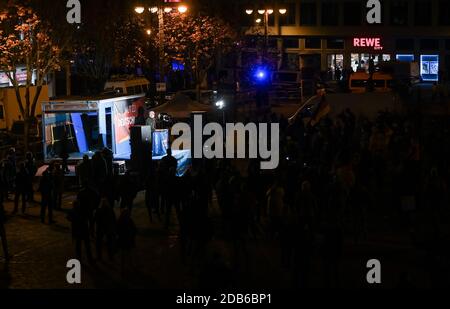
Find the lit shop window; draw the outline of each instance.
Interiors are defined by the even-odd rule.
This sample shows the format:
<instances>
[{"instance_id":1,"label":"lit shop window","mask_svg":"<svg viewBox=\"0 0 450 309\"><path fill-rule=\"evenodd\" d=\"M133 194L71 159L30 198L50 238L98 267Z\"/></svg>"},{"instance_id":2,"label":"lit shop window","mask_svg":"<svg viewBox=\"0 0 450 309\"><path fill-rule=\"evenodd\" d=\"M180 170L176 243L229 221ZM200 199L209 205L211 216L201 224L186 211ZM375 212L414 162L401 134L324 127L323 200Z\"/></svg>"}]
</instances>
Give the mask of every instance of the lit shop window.
<instances>
[{"instance_id":1,"label":"lit shop window","mask_svg":"<svg viewBox=\"0 0 450 309\"><path fill-rule=\"evenodd\" d=\"M415 58L416 57L412 54L397 54L396 56L396 60L402 62L414 62Z\"/></svg>"},{"instance_id":2,"label":"lit shop window","mask_svg":"<svg viewBox=\"0 0 450 309\"><path fill-rule=\"evenodd\" d=\"M439 56L437 55L421 55L421 59L420 63L421 67L421 76L423 81L438 81L439 79Z\"/></svg>"}]
</instances>

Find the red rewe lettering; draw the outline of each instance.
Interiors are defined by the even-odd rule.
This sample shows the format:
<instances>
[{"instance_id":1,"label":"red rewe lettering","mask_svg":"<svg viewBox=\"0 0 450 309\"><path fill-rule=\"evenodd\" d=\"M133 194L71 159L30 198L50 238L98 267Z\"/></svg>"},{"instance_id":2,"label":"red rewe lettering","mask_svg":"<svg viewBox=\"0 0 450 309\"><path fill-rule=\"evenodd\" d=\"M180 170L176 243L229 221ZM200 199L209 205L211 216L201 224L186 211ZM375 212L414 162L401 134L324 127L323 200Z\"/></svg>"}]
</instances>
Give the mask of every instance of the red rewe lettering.
<instances>
[{"instance_id":1,"label":"red rewe lettering","mask_svg":"<svg viewBox=\"0 0 450 309\"><path fill-rule=\"evenodd\" d=\"M381 48L380 38L376 38L375 41L375 47L377 48Z\"/></svg>"},{"instance_id":2,"label":"red rewe lettering","mask_svg":"<svg viewBox=\"0 0 450 309\"><path fill-rule=\"evenodd\" d=\"M354 46L355 47L359 47L360 45L360 39L358 38L354 38L354 44L353 42Z\"/></svg>"},{"instance_id":3,"label":"red rewe lettering","mask_svg":"<svg viewBox=\"0 0 450 309\"><path fill-rule=\"evenodd\" d=\"M367 39L366 38L367 46L369 47L373 47L375 43L375 39L371 38Z\"/></svg>"}]
</instances>

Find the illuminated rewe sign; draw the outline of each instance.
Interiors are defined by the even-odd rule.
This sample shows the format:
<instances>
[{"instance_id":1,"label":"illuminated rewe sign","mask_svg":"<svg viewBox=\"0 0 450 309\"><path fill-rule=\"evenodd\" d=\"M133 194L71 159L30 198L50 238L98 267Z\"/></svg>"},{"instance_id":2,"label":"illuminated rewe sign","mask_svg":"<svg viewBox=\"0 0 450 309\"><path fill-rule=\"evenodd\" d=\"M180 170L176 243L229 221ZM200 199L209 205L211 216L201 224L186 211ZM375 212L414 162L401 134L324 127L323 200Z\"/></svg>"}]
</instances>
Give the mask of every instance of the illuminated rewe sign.
<instances>
[{"instance_id":1,"label":"illuminated rewe sign","mask_svg":"<svg viewBox=\"0 0 450 309\"><path fill-rule=\"evenodd\" d=\"M381 43L381 39L379 38L354 38L353 41L353 46L356 47L367 47L372 48L375 50L383 50L383 47Z\"/></svg>"}]
</instances>

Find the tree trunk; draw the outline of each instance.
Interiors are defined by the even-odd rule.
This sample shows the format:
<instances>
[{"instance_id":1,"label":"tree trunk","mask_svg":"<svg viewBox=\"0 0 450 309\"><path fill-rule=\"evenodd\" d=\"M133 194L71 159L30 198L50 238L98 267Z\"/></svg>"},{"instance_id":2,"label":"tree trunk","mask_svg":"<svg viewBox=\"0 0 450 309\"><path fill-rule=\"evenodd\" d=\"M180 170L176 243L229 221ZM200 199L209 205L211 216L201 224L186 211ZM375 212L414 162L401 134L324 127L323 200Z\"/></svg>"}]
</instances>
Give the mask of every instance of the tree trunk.
<instances>
[{"instance_id":1,"label":"tree trunk","mask_svg":"<svg viewBox=\"0 0 450 309\"><path fill-rule=\"evenodd\" d=\"M29 151L30 147L29 146L30 125L30 119L31 118L27 117L25 118L24 119L24 134L23 138L24 146L24 151L25 153Z\"/></svg>"},{"instance_id":2,"label":"tree trunk","mask_svg":"<svg viewBox=\"0 0 450 309\"><path fill-rule=\"evenodd\" d=\"M196 99L198 103L201 103L201 83L198 81L197 80L196 87Z\"/></svg>"}]
</instances>

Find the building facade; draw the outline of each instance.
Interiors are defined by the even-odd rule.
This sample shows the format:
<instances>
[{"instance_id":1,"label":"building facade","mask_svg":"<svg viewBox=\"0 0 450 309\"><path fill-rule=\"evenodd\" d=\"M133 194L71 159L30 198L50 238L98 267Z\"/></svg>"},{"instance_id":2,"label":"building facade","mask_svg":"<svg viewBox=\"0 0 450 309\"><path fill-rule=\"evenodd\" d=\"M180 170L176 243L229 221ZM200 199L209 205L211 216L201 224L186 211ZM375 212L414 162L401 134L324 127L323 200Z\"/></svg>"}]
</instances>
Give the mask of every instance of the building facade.
<instances>
[{"instance_id":1,"label":"building facade","mask_svg":"<svg viewBox=\"0 0 450 309\"><path fill-rule=\"evenodd\" d=\"M381 0L381 24L368 24L367 19L367 0L290 0L259 3L251 2L245 3L238 9L242 17L244 33L249 37L261 36L264 26L257 9L272 8L273 12L268 19L269 46L278 51L280 60L279 70L297 70L308 67L323 71L333 71L337 68L357 69L367 67L370 57L376 62L394 60L419 62L423 79L433 81L447 77L450 70L450 0ZM284 15L278 13L279 7L287 10ZM247 52L251 52L252 46L247 45ZM254 11L250 15L245 12L250 9ZM244 66L245 58L240 64Z\"/></svg>"}]
</instances>

